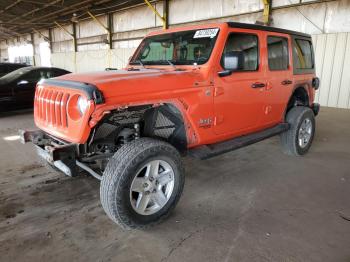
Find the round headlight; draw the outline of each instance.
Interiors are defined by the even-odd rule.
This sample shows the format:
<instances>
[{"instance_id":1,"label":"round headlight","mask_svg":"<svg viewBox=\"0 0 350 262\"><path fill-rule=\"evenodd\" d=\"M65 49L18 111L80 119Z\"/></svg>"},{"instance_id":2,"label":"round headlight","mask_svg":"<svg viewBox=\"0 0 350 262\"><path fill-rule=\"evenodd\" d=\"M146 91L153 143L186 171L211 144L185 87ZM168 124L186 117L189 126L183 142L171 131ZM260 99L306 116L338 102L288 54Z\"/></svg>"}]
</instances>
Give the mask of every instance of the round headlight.
<instances>
[{"instance_id":1,"label":"round headlight","mask_svg":"<svg viewBox=\"0 0 350 262\"><path fill-rule=\"evenodd\" d=\"M84 114L88 106L88 101L85 97L79 96L79 99L78 97L77 103L79 111L81 114L82 115Z\"/></svg>"}]
</instances>

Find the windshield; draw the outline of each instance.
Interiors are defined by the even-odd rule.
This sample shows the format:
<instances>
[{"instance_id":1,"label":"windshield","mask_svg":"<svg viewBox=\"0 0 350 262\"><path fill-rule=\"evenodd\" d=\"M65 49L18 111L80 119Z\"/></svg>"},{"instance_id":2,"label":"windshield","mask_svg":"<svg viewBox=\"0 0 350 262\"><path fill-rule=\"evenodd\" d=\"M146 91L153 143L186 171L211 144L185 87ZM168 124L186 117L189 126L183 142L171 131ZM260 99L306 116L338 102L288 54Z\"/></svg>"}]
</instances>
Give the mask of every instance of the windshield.
<instances>
[{"instance_id":1,"label":"windshield","mask_svg":"<svg viewBox=\"0 0 350 262\"><path fill-rule=\"evenodd\" d=\"M152 36L144 39L135 55L134 55L129 64L136 65L201 65L207 62L209 59L217 38L219 30L217 27L212 29L206 29L186 31L178 32L167 34Z\"/></svg>"},{"instance_id":2,"label":"windshield","mask_svg":"<svg viewBox=\"0 0 350 262\"><path fill-rule=\"evenodd\" d=\"M6 81L9 82L19 78L21 76L25 74L31 70L31 68L29 67L23 67L25 68L21 68L11 72L7 74L0 78L1 79Z\"/></svg>"}]
</instances>

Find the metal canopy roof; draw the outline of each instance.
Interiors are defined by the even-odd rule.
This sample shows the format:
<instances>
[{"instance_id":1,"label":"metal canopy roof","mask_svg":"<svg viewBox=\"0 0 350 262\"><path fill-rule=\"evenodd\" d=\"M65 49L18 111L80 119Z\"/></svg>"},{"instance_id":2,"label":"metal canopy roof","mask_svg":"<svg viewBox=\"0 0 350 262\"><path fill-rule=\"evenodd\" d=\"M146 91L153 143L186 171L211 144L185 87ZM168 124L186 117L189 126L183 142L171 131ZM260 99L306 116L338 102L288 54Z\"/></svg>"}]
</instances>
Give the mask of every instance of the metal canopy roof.
<instances>
[{"instance_id":1,"label":"metal canopy roof","mask_svg":"<svg viewBox=\"0 0 350 262\"><path fill-rule=\"evenodd\" d=\"M28 33L32 33L36 30L53 27L57 26L53 22L66 23L71 22L74 13L79 20L90 16L86 13L88 10L95 15L108 13L137 5L144 4L144 0L71 0L0 0L0 40L16 37Z\"/></svg>"}]
</instances>

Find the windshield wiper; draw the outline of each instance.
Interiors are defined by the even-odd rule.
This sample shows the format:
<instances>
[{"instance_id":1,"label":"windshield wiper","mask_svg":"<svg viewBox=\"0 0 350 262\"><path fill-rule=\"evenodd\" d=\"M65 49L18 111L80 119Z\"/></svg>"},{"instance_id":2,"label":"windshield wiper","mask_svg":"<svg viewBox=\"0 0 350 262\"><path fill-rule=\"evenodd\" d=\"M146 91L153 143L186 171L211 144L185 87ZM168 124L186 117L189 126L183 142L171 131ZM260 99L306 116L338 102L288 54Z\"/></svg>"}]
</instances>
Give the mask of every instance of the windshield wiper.
<instances>
[{"instance_id":1,"label":"windshield wiper","mask_svg":"<svg viewBox=\"0 0 350 262\"><path fill-rule=\"evenodd\" d=\"M135 60L135 62L140 64L142 67L143 68L145 68L144 64L142 62L140 58L139 60Z\"/></svg>"},{"instance_id":2,"label":"windshield wiper","mask_svg":"<svg viewBox=\"0 0 350 262\"><path fill-rule=\"evenodd\" d=\"M129 63L130 67L129 66L128 71L137 71L141 70L139 68L135 68L132 66L130 65L135 65L135 63L140 65L143 69L146 69L144 65L140 59L136 60L135 60Z\"/></svg>"},{"instance_id":3,"label":"windshield wiper","mask_svg":"<svg viewBox=\"0 0 350 262\"><path fill-rule=\"evenodd\" d=\"M175 68L173 69L177 69L175 65L169 60L167 59L162 60L165 61L171 66Z\"/></svg>"}]
</instances>

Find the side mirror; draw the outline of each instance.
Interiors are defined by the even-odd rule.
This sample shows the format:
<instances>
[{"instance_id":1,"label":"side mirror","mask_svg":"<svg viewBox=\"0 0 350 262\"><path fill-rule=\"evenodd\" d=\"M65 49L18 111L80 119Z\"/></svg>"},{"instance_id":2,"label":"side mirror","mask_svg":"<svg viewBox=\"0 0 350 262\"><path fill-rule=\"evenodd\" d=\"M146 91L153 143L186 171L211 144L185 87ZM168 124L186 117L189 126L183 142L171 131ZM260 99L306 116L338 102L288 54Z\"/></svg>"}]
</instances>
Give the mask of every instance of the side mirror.
<instances>
[{"instance_id":1,"label":"side mirror","mask_svg":"<svg viewBox=\"0 0 350 262\"><path fill-rule=\"evenodd\" d=\"M232 74L232 72L237 70L242 69L244 61L243 53L239 51L231 51L225 53L222 58L222 66L223 66L225 70L217 74L221 77L227 76Z\"/></svg>"},{"instance_id":2,"label":"side mirror","mask_svg":"<svg viewBox=\"0 0 350 262\"><path fill-rule=\"evenodd\" d=\"M221 77L223 77L228 76L232 74L232 71L230 70L226 70L218 72L218 76Z\"/></svg>"},{"instance_id":3,"label":"side mirror","mask_svg":"<svg viewBox=\"0 0 350 262\"><path fill-rule=\"evenodd\" d=\"M18 82L17 85L17 86L24 85L28 84L29 82L26 80L22 80Z\"/></svg>"},{"instance_id":4,"label":"side mirror","mask_svg":"<svg viewBox=\"0 0 350 262\"><path fill-rule=\"evenodd\" d=\"M244 61L244 59L243 52L239 51L231 51L225 53L223 59L223 65L225 69L225 70L229 70L233 71L237 70L242 69Z\"/></svg>"}]
</instances>

